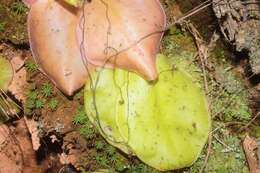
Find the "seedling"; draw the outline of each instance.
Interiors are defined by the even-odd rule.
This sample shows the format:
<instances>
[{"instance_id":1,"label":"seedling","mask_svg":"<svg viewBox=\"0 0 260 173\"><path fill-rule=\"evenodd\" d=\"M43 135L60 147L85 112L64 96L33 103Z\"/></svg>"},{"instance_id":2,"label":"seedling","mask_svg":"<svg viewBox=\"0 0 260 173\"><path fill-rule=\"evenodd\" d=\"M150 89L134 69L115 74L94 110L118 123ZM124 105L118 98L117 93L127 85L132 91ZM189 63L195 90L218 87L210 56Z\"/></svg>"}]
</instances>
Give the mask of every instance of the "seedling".
<instances>
[{"instance_id":1,"label":"seedling","mask_svg":"<svg viewBox=\"0 0 260 173\"><path fill-rule=\"evenodd\" d=\"M35 90L31 90L33 91L28 91L26 95L27 97L27 99L34 100L36 100L38 95L37 91Z\"/></svg>"},{"instance_id":2,"label":"seedling","mask_svg":"<svg viewBox=\"0 0 260 173\"><path fill-rule=\"evenodd\" d=\"M38 109L42 109L44 106L44 102L43 101L38 99L39 100L36 100L35 104L35 108Z\"/></svg>"},{"instance_id":3,"label":"seedling","mask_svg":"<svg viewBox=\"0 0 260 173\"><path fill-rule=\"evenodd\" d=\"M116 152L115 148L114 147L109 145L106 150L109 156L113 156Z\"/></svg>"},{"instance_id":4,"label":"seedling","mask_svg":"<svg viewBox=\"0 0 260 173\"><path fill-rule=\"evenodd\" d=\"M98 165L100 165L102 167L106 167L107 165L107 158L100 154L98 154L95 158L96 161Z\"/></svg>"},{"instance_id":5,"label":"seedling","mask_svg":"<svg viewBox=\"0 0 260 173\"><path fill-rule=\"evenodd\" d=\"M53 98L49 101L48 105L51 110L51 111L55 111L57 109L58 103L57 99Z\"/></svg>"},{"instance_id":6,"label":"seedling","mask_svg":"<svg viewBox=\"0 0 260 173\"><path fill-rule=\"evenodd\" d=\"M35 63L30 60L27 60L25 63L25 67L28 72L33 73L36 71L37 71L38 67Z\"/></svg>"},{"instance_id":7,"label":"seedling","mask_svg":"<svg viewBox=\"0 0 260 173\"><path fill-rule=\"evenodd\" d=\"M24 105L24 111L26 115L32 115L33 113L33 109L36 108L36 101L37 101L38 94L36 90L34 89L30 90L26 93L26 101ZM40 106L39 103L37 103L38 104L37 106Z\"/></svg>"},{"instance_id":8,"label":"seedling","mask_svg":"<svg viewBox=\"0 0 260 173\"><path fill-rule=\"evenodd\" d=\"M101 141L97 141L95 144L95 148L98 150L102 150L104 147L104 143Z\"/></svg>"},{"instance_id":9,"label":"seedling","mask_svg":"<svg viewBox=\"0 0 260 173\"><path fill-rule=\"evenodd\" d=\"M85 137L85 138L90 139L96 136L96 132L94 128L90 126L89 125L89 124L85 125L80 128L80 134Z\"/></svg>"},{"instance_id":10,"label":"seedling","mask_svg":"<svg viewBox=\"0 0 260 173\"><path fill-rule=\"evenodd\" d=\"M50 97L52 94L52 87L50 83L46 82L42 85L41 92L44 97Z\"/></svg>"},{"instance_id":11,"label":"seedling","mask_svg":"<svg viewBox=\"0 0 260 173\"><path fill-rule=\"evenodd\" d=\"M15 2L13 3L11 8L14 13L14 14L19 15L24 14L22 13L26 13L27 9L26 7L22 2L18 1L19 2Z\"/></svg>"},{"instance_id":12,"label":"seedling","mask_svg":"<svg viewBox=\"0 0 260 173\"><path fill-rule=\"evenodd\" d=\"M88 120L88 119L85 112L83 108L78 108L77 113L76 111L75 117L74 115L72 122L73 120L73 124L77 125L81 125L87 122Z\"/></svg>"}]
</instances>

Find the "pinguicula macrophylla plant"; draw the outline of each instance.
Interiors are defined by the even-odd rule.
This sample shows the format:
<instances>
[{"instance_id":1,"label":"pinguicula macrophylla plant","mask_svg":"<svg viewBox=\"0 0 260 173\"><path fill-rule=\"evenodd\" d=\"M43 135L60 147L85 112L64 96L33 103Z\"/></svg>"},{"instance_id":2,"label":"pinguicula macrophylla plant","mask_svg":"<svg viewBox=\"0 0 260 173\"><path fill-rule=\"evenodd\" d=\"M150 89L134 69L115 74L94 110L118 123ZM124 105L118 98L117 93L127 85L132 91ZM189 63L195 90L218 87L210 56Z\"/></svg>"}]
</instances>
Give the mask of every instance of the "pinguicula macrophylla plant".
<instances>
[{"instance_id":1,"label":"pinguicula macrophylla plant","mask_svg":"<svg viewBox=\"0 0 260 173\"><path fill-rule=\"evenodd\" d=\"M161 171L179 169L191 165L198 157L206 141L210 128L210 120L206 100L201 87L193 79L193 74L189 74L182 69L173 69L172 61L161 55L156 60L156 56L166 23L165 14L158 0L101 0L83 1L82 5L77 8L73 7L75 1L67 1L43 0L27 1L30 5L30 10L28 18L28 27L31 47L34 58L43 72L66 94L71 95L87 81L85 89L85 106L88 118L99 130L106 140L126 153L135 155L145 163Z\"/></svg>"},{"instance_id":2,"label":"pinguicula macrophylla plant","mask_svg":"<svg viewBox=\"0 0 260 173\"><path fill-rule=\"evenodd\" d=\"M59 88L68 95L72 95L74 91L82 87L90 73L95 68L94 66L113 68L118 67L135 72L141 76L148 80L154 80L157 76L155 65L155 58L166 23L165 14L160 4L159 0L128 0L84 1L80 7L76 8L68 4L76 5L81 1L60 1L50 0L46 1L42 0L23 0L29 5L30 9L28 20L28 27L31 49L34 57L40 68L56 85Z\"/></svg>"}]
</instances>

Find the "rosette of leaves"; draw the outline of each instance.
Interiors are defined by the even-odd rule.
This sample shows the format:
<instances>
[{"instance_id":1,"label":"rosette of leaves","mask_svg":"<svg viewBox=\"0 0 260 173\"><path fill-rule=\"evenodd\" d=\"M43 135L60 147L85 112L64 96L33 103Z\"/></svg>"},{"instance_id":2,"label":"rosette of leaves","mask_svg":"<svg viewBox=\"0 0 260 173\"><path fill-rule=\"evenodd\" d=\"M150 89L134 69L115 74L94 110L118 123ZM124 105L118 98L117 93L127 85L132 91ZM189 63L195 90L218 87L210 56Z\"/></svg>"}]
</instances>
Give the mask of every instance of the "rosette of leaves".
<instances>
[{"instance_id":1,"label":"rosette of leaves","mask_svg":"<svg viewBox=\"0 0 260 173\"><path fill-rule=\"evenodd\" d=\"M91 122L96 126L107 141L128 154L132 154L136 156L145 163L161 171L172 170L178 169L189 166L195 162L199 155L207 139L210 128L210 121L206 99L202 88L194 75L185 71L181 65L173 64L172 60L160 54L157 58L157 69L159 76L157 81L152 82L148 82L136 74L119 69L112 70L110 69L97 69L92 75L92 82L88 82L85 88L85 107L87 115Z\"/></svg>"}]
</instances>

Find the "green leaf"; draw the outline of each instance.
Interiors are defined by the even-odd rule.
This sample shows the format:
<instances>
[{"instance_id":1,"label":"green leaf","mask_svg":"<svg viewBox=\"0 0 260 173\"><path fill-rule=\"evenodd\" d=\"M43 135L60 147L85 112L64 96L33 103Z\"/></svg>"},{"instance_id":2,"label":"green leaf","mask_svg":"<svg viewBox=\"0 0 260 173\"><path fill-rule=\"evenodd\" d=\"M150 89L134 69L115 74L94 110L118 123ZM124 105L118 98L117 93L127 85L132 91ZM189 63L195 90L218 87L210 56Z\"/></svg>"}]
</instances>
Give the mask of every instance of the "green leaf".
<instances>
[{"instance_id":1,"label":"green leaf","mask_svg":"<svg viewBox=\"0 0 260 173\"><path fill-rule=\"evenodd\" d=\"M145 163L161 171L178 169L189 166L197 159L207 139L210 128L210 120L205 95L198 83L193 77L182 69L178 67L178 63L173 66L170 59L160 54L157 58L157 69L159 73L159 77L157 81L150 83L133 73L118 69L114 70L108 69L99 70L100 76L96 73L92 75L94 82L98 80L95 92L87 83L85 90L85 106L88 117L99 129L100 133L106 138L109 143L128 153L132 153L136 155Z\"/></svg>"},{"instance_id":2,"label":"green leaf","mask_svg":"<svg viewBox=\"0 0 260 173\"><path fill-rule=\"evenodd\" d=\"M0 57L0 88L4 90L7 89L7 88L11 81L13 76L13 70L11 65L8 60L4 59L5 58Z\"/></svg>"},{"instance_id":3,"label":"green leaf","mask_svg":"<svg viewBox=\"0 0 260 173\"><path fill-rule=\"evenodd\" d=\"M76 7L80 7L79 6L82 2L82 0L66 0L64 1L71 5Z\"/></svg>"}]
</instances>

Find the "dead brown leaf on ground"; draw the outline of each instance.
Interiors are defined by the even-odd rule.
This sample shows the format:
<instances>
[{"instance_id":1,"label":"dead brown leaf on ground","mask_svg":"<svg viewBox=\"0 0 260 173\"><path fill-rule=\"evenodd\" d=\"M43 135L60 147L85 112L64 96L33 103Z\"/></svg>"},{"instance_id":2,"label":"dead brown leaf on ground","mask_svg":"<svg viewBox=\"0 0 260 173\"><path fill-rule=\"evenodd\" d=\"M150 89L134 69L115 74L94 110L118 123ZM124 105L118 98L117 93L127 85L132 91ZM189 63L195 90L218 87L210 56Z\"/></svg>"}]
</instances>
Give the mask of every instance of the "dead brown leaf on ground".
<instances>
[{"instance_id":1,"label":"dead brown leaf on ground","mask_svg":"<svg viewBox=\"0 0 260 173\"><path fill-rule=\"evenodd\" d=\"M247 135L243 142L243 146L246 156L250 170L250 173L260 173L260 140L255 139Z\"/></svg>"}]
</instances>

